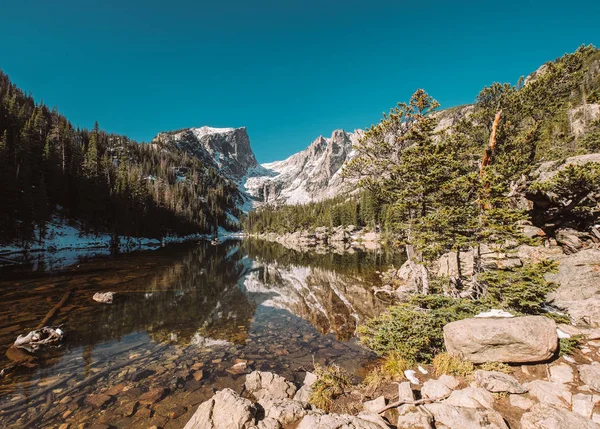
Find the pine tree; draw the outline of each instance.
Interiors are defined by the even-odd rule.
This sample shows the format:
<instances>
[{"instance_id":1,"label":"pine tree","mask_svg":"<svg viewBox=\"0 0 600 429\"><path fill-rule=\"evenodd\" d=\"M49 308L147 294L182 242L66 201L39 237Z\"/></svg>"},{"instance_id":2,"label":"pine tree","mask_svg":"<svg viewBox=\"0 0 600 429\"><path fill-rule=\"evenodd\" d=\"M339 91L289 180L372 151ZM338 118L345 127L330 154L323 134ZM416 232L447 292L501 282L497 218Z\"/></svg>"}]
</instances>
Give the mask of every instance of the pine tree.
<instances>
[{"instance_id":1,"label":"pine tree","mask_svg":"<svg viewBox=\"0 0 600 429\"><path fill-rule=\"evenodd\" d=\"M95 178L98 174L98 149L99 129L98 122L95 122L93 131L92 131L85 154L84 165L84 172L85 176L89 179Z\"/></svg>"}]
</instances>

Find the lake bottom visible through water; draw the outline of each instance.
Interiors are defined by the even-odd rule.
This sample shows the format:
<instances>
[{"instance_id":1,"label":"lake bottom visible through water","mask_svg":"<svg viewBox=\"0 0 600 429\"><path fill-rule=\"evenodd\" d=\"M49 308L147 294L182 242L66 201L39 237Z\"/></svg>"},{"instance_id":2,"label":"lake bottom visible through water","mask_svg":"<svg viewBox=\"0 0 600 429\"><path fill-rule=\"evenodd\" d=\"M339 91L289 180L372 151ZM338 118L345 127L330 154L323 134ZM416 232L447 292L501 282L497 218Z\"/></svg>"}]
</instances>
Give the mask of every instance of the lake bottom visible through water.
<instances>
[{"instance_id":1,"label":"lake bottom visible through water","mask_svg":"<svg viewBox=\"0 0 600 429\"><path fill-rule=\"evenodd\" d=\"M53 318L52 325L60 325L67 335L61 347L43 350L30 356L29 367L19 366L0 379L0 427L56 427L68 423L71 427L99 425L118 428L150 427L182 428L200 403L211 397L216 390L228 387L240 392L247 373L253 370L272 371L298 383L302 382L306 370L312 370L315 363L324 364L337 363L358 379L376 356L358 343L354 333L360 322L381 312L386 305L374 298L371 290L378 280L377 271L402 262L383 251L355 251L344 254L316 254L291 251L277 244L254 241L228 241L218 246L205 244L178 246L157 251L88 260L56 272L33 271L21 268L1 273L0 288L0 326L1 368L9 367L14 362L6 354L16 337L34 328L67 291L70 297ZM91 297L99 291L115 291L114 304L95 303Z\"/></svg>"}]
</instances>

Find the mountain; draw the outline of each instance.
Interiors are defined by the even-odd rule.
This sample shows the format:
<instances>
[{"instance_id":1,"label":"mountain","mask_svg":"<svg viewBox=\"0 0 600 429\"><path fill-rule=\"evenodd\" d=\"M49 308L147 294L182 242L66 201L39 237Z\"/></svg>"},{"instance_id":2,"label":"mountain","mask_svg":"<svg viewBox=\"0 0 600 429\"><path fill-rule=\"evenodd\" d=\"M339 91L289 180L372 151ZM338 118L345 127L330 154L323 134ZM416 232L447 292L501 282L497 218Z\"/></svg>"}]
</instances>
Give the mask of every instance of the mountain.
<instances>
[{"instance_id":1,"label":"mountain","mask_svg":"<svg viewBox=\"0 0 600 429\"><path fill-rule=\"evenodd\" d=\"M335 130L329 138L320 136L305 149L282 161L277 161L260 165L256 160L250 144L250 140L245 127L237 128L215 128L205 126L198 128L189 128L168 132L160 132L151 143L167 150L182 151L208 165L213 167L220 173L235 182L246 197L245 210L261 204L300 204L332 197L349 188L349 182L343 179L340 174L343 164L352 157L352 148L364 133L361 129L349 134L343 130Z\"/></svg>"},{"instance_id":2,"label":"mountain","mask_svg":"<svg viewBox=\"0 0 600 429\"><path fill-rule=\"evenodd\" d=\"M245 127L237 128L215 128L204 126L200 128L188 128L180 130L160 133L153 139L153 143L167 149L174 149L185 152L197 158L207 165L212 166L226 176L237 182L245 176L249 170L257 167L258 163L250 146L250 141Z\"/></svg>"},{"instance_id":3,"label":"mountain","mask_svg":"<svg viewBox=\"0 0 600 429\"><path fill-rule=\"evenodd\" d=\"M330 138L320 136L304 150L295 154L284 160L270 163L262 164L262 168L252 172L245 180L244 189L254 200L260 203L279 204L300 204L332 197L349 188L349 182L340 176L343 164L353 156L353 147L363 134L363 130L357 130L352 134L340 129L333 132Z\"/></svg>"}]
</instances>

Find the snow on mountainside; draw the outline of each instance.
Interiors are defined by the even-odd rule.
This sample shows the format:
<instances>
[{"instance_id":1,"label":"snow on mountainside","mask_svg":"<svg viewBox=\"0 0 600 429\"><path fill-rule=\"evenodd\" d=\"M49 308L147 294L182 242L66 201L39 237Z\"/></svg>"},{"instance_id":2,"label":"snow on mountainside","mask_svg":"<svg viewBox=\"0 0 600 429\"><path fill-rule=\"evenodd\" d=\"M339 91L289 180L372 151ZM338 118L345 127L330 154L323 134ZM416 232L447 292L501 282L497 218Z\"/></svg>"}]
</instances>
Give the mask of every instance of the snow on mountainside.
<instances>
[{"instance_id":1,"label":"snow on mountainside","mask_svg":"<svg viewBox=\"0 0 600 429\"><path fill-rule=\"evenodd\" d=\"M247 174L248 170L257 167L258 163L250 146L250 141L245 127L237 128L214 128L205 126L200 128L188 128L180 130L160 133L151 142L162 147L178 149L198 158L207 165L212 166L226 176L237 182Z\"/></svg>"},{"instance_id":2,"label":"snow on mountainside","mask_svg":"<svg viewBox=\"0 0 600 429\"><path fill-rule=\"evenodd\" d=\"M263 203L276 204L301 204L332 197L350 188L350 183L342 178L340 174L344 163L353 157L353 147L363 134L363 130L358 130L353 133L348 133L342 130L335 130L330 138L319 137L306 149L291 156L285 160L262 164L260 171L252 171L245 179L243 186L244 190L259 204Z\"/></svg>"},{"instance_id":3,"label":"snow on mountainside","mask_svg":"<svg viewBox=\"0 0 600 429\"><path fill-rule=\"evenodd\" d=\"M332 197L350 188L348 181L343 179L340 174L343 164L353 156L352 147L364 133L361 129L349 134L342 130L335 130L330 138L319 137L306 149L284 160L261 165L257 162L250 146L250 141L245 128L214 128L205 126L200 128L188 128L181 130L159 133L152 141L160 147L178 149L198 158L236 183L246 198L243 209L248 210L263 203L276 204L300 204Z\"/></svg>"}]
</instances>

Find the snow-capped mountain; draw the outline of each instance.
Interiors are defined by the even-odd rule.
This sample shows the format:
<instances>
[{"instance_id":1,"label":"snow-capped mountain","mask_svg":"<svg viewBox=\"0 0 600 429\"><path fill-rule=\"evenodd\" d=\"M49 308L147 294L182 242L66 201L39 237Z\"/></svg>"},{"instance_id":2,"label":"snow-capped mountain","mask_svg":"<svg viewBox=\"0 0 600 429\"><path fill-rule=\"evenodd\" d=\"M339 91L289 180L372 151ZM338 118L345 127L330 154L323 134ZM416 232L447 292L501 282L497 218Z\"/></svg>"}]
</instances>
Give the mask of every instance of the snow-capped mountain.
<instances>
[{"instance_id":1,"label":"snow-capped mountain","mask_svg":"<svg viewBox=\"0 0 600 429\"><path fill-rule=\"evenodd\" d=\"M249 172L243 183L243 187L246 193L259 203L292 204L299 204L316 201L335 196L348 187L349 182L340 176L343 164L353 156L353 146L363 134L362 130L358 130L353 133L348 133L342 130L335 130L330 138L319 137L304 150L295 154L284 160L263 164L257 169Z\"/></svg>"},{"instance_id":2,"label":"snow-capped mountain","mask_svg":"<svg viewBox=\"0 0 600 429\"><path fill-rule=\"evenodd\" d=\"M295 154L284 160L260 165L256 160L245 128L213 128L204 126L200 128L189 128L181 130L159 133L152 142L164 148L176 148L198 158L235 182L246 197L246 209L266 203L273 204L300 204L332 197L350 188L350 183L340 176L343 164L353 156L353 146L363 134L362 129L351 133L336 129L330 138L320 136L304 150Z\"/></svg>"},{"instance_id":3,"label":"snow-capped mountain","mask_svg":"<svg viewBox=\"0 0 600 429\"><path fill-rule=\"evenodd\" d=\"M180 130L160 133L153 139L154 143L166 148L174 147L198 158L206 164L213 167L226 176L237 182L247 175L248 171L257 167L258 163L250 146L250 141L245 127L237 128L215 128L205 126L198 128L188 128Z\"/></svg>"}]
</instances>

